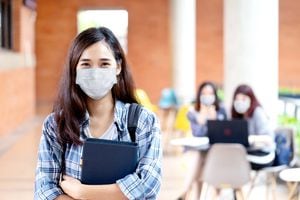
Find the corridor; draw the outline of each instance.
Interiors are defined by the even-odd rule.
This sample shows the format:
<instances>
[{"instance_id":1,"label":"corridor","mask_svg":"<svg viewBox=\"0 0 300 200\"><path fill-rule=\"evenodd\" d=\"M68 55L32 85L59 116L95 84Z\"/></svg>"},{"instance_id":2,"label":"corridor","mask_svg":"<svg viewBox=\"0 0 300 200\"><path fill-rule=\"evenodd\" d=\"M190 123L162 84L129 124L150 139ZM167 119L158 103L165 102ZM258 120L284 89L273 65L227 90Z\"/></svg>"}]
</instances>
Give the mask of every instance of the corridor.
<instances>
[{"instance_id":1,"label":"corridor","mask_svg":"<svg viewBox=\"0 0 300 200\"><path fill-rule=\"evenodd\" d=\"M1 200L28 200L33 199L34 177L34 173L37 157L37 149L40 137L42 122L45 117L37 117L20 127L15 133L3 138L0 138L0 161L1 165L0 169L0 192ZM181 153L181 149L171 148L171 152L165 155L163 161L163 181L161 190L159 200L175 200L180 193L184 181L184 177L187 172L186 164L189 158L185 155ZM251 194L249 200L263 199L262 198L265 194L265 186L263 183L264 176L256 185ZM283 183L278 185L277 192L277 199L282 200L287 198L287 189ZM232 199L231 191L225 191L221 193L223 194L221 199L228 200ZM248 186L245 186L244 190L245 194L248 190ZM209 192L207 199L209 199Z\"/></svg>"}]
</instances>

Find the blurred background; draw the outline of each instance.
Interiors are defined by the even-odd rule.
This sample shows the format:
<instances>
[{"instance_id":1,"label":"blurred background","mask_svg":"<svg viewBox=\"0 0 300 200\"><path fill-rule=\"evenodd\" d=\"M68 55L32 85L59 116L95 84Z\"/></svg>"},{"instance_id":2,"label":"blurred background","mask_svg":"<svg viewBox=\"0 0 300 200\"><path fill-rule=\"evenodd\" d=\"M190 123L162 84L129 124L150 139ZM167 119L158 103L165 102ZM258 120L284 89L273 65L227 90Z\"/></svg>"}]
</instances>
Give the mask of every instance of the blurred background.
<instances>
[{"instance_id":1,"label":"blurred background","mask_svg":"<svg viewBox=\"0 0 300 200\"><path fill-rule=\"evenodd\" d=\"M298 145L300 136L300 114L298 110L300 103L300 1L286 0L169 0L153 0L149 1L133 0L37 0L0 0L0 136L0 199L33 199L34 172L36 163L37 148L41 131L41 124L46 114L51 112L62 70L70 43L76 34L90 26L107 26L116 34L126 52L137 87L137 94L142 104L157 113L162 123L164 147L164 176L160 199L174 199L178 196L186 171L186 159L182 154L182 149L168 144L172 138L190 135L190 129L186 117L187 107L195 98L196 89L201 82L208 80L215 82L219 89L218 94L228 108L231 102L233 89L241 82L251 85L269 114L274 124L290 126L296 129ZM175 110L167 113L159 105L165 88L171 88L177 96L177 106ZM288 190L283 183L278 191L282 199L287 198ZM253 191L258 195L265 191L263 187Z\"/></svg>"}]
</instances>

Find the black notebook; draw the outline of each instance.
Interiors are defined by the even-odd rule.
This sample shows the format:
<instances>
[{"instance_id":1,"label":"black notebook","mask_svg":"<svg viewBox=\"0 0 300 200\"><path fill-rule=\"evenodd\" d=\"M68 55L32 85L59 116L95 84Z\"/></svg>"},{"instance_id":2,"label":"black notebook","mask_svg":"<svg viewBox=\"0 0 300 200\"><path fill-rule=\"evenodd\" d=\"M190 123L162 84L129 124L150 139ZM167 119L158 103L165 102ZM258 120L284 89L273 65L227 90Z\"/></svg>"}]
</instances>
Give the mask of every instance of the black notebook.
<instances>
[{"instance_id":1,"label":"black notebook","mask_svg":"<svg viewBox=\"0 0 300 200\"><path fill-rule=\"evenodd\" d=\"M107 140L102 139L88 138L84 143L83 147L82 160L81 183L86 184L94 185L99 184L111 184L124 177L129 174L133 173L136 169L137 165L137 144L132 142L127 142Z\"/></svg>"}]
</instances>

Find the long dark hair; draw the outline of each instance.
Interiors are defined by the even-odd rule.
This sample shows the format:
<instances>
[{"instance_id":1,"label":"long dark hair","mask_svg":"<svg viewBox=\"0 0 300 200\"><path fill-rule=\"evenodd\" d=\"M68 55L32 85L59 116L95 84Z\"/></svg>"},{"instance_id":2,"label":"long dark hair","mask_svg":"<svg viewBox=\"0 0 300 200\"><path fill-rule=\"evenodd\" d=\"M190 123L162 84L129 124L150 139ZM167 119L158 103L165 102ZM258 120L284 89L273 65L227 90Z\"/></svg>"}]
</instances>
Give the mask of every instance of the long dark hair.
<instances>
[{"instance_id":1,"label":"long dark hair","mask_svg":"<svg viewBox=\"0 0 300 200\"><path fill-rule=\"evenodd\" d=\"M58 95L54 105L55 120L57 124L57 134L59 142L62 144L68 143L81 144L80 137L80 125L84 119L87 108L86 99L88 98L78 85L75 84L76 76L76 67L84 50L90 46L100 41L104 41L110 48L117 62L121 64L121 71L117 78L118 78L117 84L114 85L112 89L112 95L114 100L119 100L128 103L136 103L137 101L134 92L135 88L131 73L122 48L116 37L114 35L108 28L102 27L97 28L90 28L80 33L73 41L70 48L60 84Z\"/></svg>"},{"instance_id":2,"label":"long dark hair","mask_svg":"<svg viewBox=\"0 0 300 200\"><path fill-rule=\"evenodd\" d=\"M200 85L198 89L196 98L195 105L194 107L196 111L200 111L201 107L200 96L204 87L208 85L209 86L211 86L213 90L213 94L215 97L215 102L213 104L215 107L217 111L218 111L220 107L219 106L219 99L217 95L217 88L214 83L209 81L206 81L204 82Z\"/></svg>"},{"instance_id":3,"label":"long dark hair","mask_svg":"<svg viewBox=\"0 0 300 200\"><path fill-rule=\"evenodd\" d=\"M262 106L261 105L257 99L254 93L254 92L251 87L245 84L240 84L236 89L234 93L232 103L231 114L232 118L239 119L245 118L243 116L252 117L255 110L258 106ZM236 111L234 108L234 101L237 95L237 94L241 94L245 95L249 97L251 102L250 101L250 106L246 113L245 114L241 114L237 112Z\"/></svg>"}]
</instances>

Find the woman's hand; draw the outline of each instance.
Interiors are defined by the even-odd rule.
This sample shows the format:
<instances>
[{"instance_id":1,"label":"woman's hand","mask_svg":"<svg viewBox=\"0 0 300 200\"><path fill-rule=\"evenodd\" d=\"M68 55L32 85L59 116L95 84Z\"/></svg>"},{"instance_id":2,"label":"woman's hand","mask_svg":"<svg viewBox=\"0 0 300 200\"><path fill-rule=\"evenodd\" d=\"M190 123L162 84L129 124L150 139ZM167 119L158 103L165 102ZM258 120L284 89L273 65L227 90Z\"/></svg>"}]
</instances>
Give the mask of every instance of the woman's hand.
<instances>
[{"instance_id":1,"label":"woman's hand","mask_svg":"<svg viewBox=\"0 0 300 200\"><path fill-rule=\"evenodd\" d=\"M210 105L212 106L207 106L206 110L207 108L207 119L214 120L217 118L217 114L216 109L214 105Z\"/></svg>"},{"instance_id":2,"label":"woman's hand","mask_svg":"<svg viewBox=\"0 0 300 200\"><path fill-rule=\"evenodd\" d=\"M61 181L60 185L64 192L71 197L75 199L82 199L82 186L83 186L80 181L72 177L68 176L63 176L63 181Z\"/></svg>"},{"instance_id":3,"label":"woman's hand","mask_svg":"<svg viewBox=\"0 0 300 200\"><path fill-rule=\"evenodd\" d=\"M217 118L217 113L214 105L208 106L201 104L201 108L198 116L198 123L203 125L204 124L205 124L207 120L213 120Z\"/></svg>"},{"instance_id":4,"label":"woman's hand","mask_svg":"<svg viewBox=\"0 0 300 200\"><path fill-rule=\"evenodd\" d=\"M100 196L102 198L100 199L115 200L120 199L124 200L128 198L123 194L123 193L117 184L96 185L87 185L83 184L78 180L69 176L63 176L63 181L61 181L60 185L63 190L66 194L72 198L81 200L86 199L99 199Z\"/></svg>"}]
</instances>

